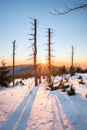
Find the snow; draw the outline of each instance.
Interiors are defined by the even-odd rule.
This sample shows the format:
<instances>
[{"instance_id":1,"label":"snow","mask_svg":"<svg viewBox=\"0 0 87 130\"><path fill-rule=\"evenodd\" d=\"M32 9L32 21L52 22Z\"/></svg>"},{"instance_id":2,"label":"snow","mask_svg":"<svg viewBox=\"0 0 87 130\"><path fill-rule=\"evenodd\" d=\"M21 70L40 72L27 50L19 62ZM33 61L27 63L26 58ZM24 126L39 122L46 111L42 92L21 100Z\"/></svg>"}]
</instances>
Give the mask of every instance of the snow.
<instances>
[{"instance_id":1,"label":"snow","mask_svg":"<svg viewBox=\"0 0 87 130\"><path fill-rule=\"evenodd\" d=\"M34 86L34 79L32 78L23 80L24 84L25 85L18 84L17 86L9 88L1 87L0 88L0 130L87 130L87 100L86 96L87 92L87 74L77 74L74 76L69 78L69 82L70 86L72 84L76 91L76 95L72 96L67 95L67 92L62 92L61 89L56 90L54 91L46 90L45 88L47 84L45 80L45 78L43 82L43 83L38 86ZM82 75L85 84L79 84L79 79L77 79L79 75ZM60 81L61 78L62 77L59 76L55 77L55 83L59 83L57 82ZM17 80L20 81L20 79Z\"/></svg>"}]
</instances>

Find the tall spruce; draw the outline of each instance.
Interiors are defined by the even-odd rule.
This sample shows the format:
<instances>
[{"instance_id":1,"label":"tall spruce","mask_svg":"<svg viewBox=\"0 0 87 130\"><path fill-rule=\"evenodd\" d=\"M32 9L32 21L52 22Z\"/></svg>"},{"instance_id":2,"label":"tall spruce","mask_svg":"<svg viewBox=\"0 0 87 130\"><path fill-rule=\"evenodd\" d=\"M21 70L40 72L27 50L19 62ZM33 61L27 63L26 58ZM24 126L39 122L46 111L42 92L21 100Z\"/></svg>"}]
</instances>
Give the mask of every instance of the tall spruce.
<instances>
[{"instance_id":1,"label":"tall spruce","mask_svg":"<svg viewBox=\"0 0 87 130\"><path fill-rule=\"evenodd\" d=\"M6 67L6 64L4 60L1 62L2 67L1 65L0 70L0 85L2 86L9 87L9 85L11 81L11 75L8 73L10 73L10 69L9 71L8 67Z\"/></svg>"}]
</instances>

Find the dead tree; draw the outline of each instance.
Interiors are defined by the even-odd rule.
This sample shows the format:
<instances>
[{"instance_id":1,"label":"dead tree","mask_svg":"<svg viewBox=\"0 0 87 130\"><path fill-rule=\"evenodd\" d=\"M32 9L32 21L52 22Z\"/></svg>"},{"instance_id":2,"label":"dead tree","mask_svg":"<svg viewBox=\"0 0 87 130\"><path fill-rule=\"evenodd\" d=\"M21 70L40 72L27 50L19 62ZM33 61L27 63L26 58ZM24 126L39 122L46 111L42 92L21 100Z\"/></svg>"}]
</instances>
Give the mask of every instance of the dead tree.
<instances>
[{"instance_id":1,"label":"dead tree","mask_svg":"<svg viewBox=\"0 0 87 130\"><path fill-rule=\"evenodd\" d=\"M72 68L74 65L73 61L74 63L74 47L72 45L72 53L71 60L71 64Z\"/></svg>"},{"instance_id":2,"label":"dead tree","mask_svg":"<svg viewBox=\"0 0 87 130\"><path fill-rule=\"evenodd\" d=\"M15 84L14 80L15 74L15 43L16 41L14 39L13 44L13 87Z\"/></svg>"},{"instance_id":3,"label":"dead tree","mask_svg":"<svg viewBox=\"0 0 87 130\"><path fill-rule=\"evenodd\" d=\"M34 31L33 34L27 34L32 36L30 37L33 37L28 40L33 40L33 44L29 47L32 47L33 53L29 55L29 60L32 59L33 59L34 65L34 72L35 82L35 86L37 86L37 21L38 20L34 19L34 23L32 23L33 27L32 30Z\"/></svg>"},{"instance_id":4,"label":"dead tree","mask_svg":"<svg viewBox=\"0 0 87 130\"><path fill-rule=\"evenodd\" d=\"M37 20L35 18L34 23L34 28L35 26L34 31L34 70L35 82L35 86L37 86L37 44L36 46L37 42L36 39L37 41Z\"/></svg>"},{"instance_id":5,"label":"dead tree","mask_svg":"<svg viewBox=\"0 0 87 130\"><path fill-rule=\"evenodd\" d=\"M52 65L52 59L54 56L52 54L52 45L51 47L52 43L52 40L51 42L52 38L52 34L51 36L52 32L51 28L48 28L48 79L49 83L52 83L51 79L52 71L52 67L51 69Z\"/></svg>"},{"instance_id":6,"label":"dead tree","mask_svg":"<svg viewBox=\"0 0 87 130\"><path fill-rule=\"evenodd\" d=\"M71 63L70 72L71 76L73 76L75 72L74 65L74 47L72 45L72 52L71 59Z\"/></svg>"}]
</instances>

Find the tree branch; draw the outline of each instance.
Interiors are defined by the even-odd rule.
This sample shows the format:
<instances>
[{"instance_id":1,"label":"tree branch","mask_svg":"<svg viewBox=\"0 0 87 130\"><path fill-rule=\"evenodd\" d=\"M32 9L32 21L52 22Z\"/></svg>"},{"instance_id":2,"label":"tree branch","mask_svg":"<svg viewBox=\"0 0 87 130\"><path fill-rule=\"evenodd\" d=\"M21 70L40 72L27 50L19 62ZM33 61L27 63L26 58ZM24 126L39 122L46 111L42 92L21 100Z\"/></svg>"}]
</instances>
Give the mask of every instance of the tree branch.
<instances>
[{"instance_id":1,"label":"tree branch","mask_svg":"<svg viewBox=\"0 0 87 130\"><path fill-rule=\"evenodd\" d=\"M60 12L57 9L55 9L55 7L53 7L53 12L50 12L52 15L63 15L72 12L73 11L81 10L82 8L83 10L87 10L87 4L81 4L77 6L76 7L70 8L67 5L65 5L67 9L66 11ZM54 12L54 13L53 13Z\"/></svg>"}]
</instances>

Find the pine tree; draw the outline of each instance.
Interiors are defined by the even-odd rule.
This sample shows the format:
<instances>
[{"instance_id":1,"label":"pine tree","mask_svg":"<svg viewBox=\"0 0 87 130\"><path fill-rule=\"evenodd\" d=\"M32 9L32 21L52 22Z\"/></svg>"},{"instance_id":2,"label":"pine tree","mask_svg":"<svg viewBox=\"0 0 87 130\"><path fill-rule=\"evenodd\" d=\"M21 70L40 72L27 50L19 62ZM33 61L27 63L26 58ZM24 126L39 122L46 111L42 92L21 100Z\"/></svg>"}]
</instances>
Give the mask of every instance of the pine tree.
<instances>
[{"instance_id":1,"label":"pine tree","mask_svg":"<svg viewBox=\"0 0 87 130\"><path fill-rule=\"evenodd\" d=\"M10 70L8 70L8 67L7 69L6 64L4 60L1 62L2 67L1 65L0 70L0 85L3 86L9 87L9 83L11 82L11 78L10 73L9 75Z\"/></svg>"}]
</instances>

